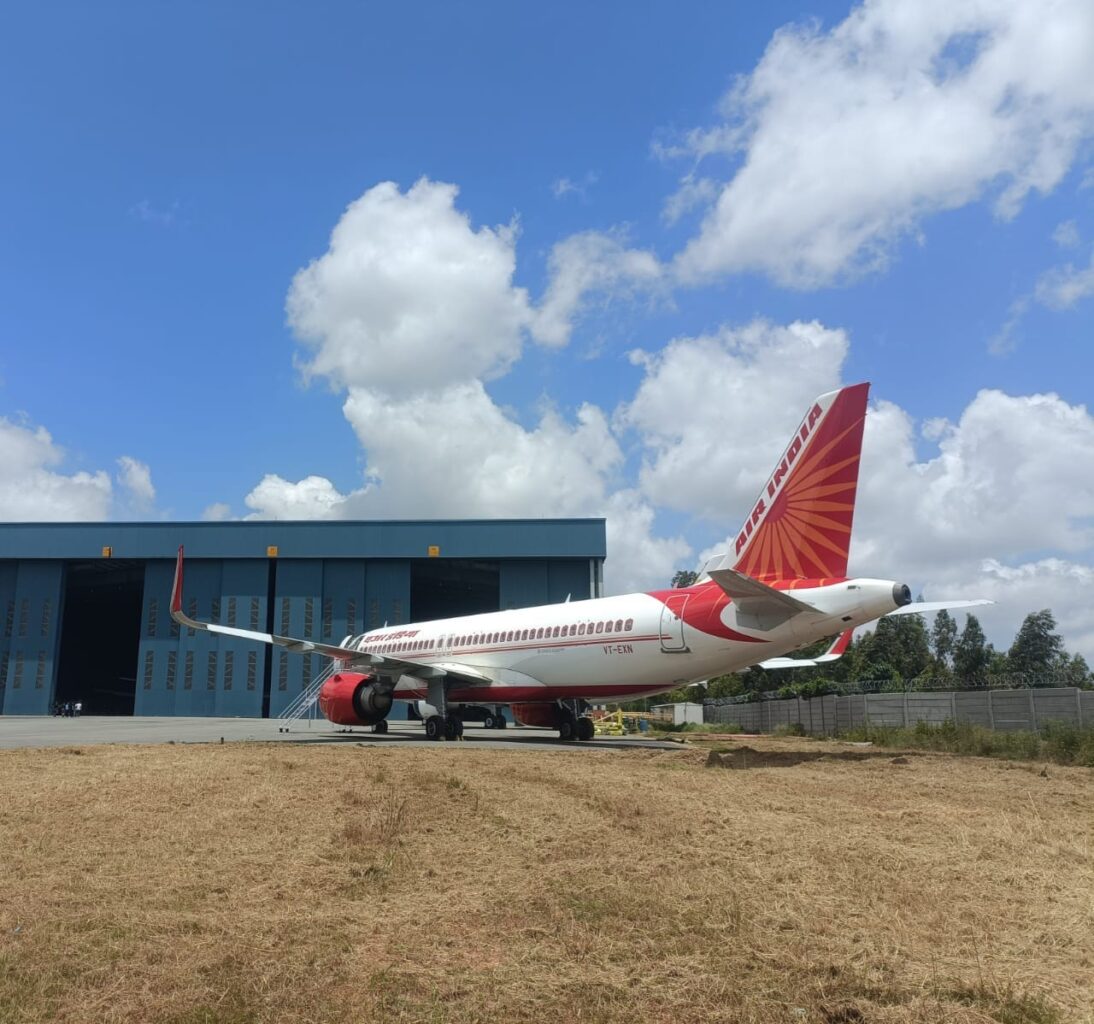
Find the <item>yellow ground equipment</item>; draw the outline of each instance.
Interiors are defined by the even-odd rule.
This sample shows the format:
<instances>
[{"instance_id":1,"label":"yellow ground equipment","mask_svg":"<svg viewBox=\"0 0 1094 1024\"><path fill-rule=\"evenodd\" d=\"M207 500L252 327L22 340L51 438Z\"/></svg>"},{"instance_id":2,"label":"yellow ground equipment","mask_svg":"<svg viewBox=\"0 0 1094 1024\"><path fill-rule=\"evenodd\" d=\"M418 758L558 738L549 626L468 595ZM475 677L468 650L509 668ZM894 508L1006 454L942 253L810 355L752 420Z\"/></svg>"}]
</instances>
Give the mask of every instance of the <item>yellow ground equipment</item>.
<instances>
[{"instance_id":1,"label":"yellow ground equipment","mask_svg":"<svg viewBox=\"0 0 1094 1024\"><path fill-rule=\"evenodd\" d=\"M600 717L594 719L595 734L599 736L622 736L627 732L624 722L624 714L620 711L602 713Z\"/></svg>"},{"instance_id":2,"label":"yellow ground equipment","mask_svg":"<svg viewBox=\"0 0 1094 1024\"><path fill-rule=\"evenodd\" d=\"M649 725L644 727L639 723L645 723L664 720L662 715L643 712L625 712L621 710L593 712L595 734L601 736L621 736L645 731Z\"/></svg>"}]
</instances>

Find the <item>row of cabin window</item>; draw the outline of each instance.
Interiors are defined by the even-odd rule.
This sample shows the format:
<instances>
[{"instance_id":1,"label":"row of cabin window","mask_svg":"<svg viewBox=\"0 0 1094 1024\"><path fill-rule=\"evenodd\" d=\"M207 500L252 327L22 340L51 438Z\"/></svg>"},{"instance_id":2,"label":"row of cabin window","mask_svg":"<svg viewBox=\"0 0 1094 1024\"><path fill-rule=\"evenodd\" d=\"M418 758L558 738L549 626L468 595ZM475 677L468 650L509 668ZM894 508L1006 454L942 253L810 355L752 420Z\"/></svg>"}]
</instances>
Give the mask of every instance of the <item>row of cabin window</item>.
<instances>
[{"instance_id":1,"label":"row of cabin window","mask_svg":"<svg viewBox=\"0 0 1094 1024\"><path fill-rule=\"evenodd\" d=\"M516 642L573 636L619 633L633 631L634 619L619 619L552 627L541 627L520 630L461 636L451 641L454 647ZM432 650L437 646L437 641L429 639L379 645L378 651L390 653L409 653Z\"/></svg>"}]
</instances>

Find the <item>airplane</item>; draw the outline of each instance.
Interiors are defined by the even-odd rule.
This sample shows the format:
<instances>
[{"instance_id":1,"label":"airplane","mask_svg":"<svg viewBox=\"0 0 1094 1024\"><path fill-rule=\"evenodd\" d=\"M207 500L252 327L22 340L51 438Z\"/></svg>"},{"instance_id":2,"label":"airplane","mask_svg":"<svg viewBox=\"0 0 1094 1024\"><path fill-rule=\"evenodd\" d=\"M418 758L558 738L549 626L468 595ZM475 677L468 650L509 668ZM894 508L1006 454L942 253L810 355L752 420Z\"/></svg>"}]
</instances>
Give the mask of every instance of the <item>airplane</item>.
<instances>
[{"instance_id":1,"label":"airplane","mask_svg":"<svg viewBox=\"0 0 1094 1024\"><path fill-rule=\"evenodd\" d=\"M983 599L913 603L908 585L890 580L846 576L869 383L860 383L821 395L811 405L752 506L728 553L714 561L691 586L376 628L335 645L199 621L183 614L183 547L179 549L170 607L172 618L182 626L333 658L337 669L322 685L317 699L322 713L333 723L385 732L394 701L419 702L428 739L458 739L463 729L456 704L507 706L520 724L557 729L561 740L591 740L594 732L590 701L633 701L750 667L792 668L832 661L845 651L853 630L880 617L986 604ZM837 639L825 653L813 659L788 658L788 654L835 635Z\"/></svg>"}]
</instances>

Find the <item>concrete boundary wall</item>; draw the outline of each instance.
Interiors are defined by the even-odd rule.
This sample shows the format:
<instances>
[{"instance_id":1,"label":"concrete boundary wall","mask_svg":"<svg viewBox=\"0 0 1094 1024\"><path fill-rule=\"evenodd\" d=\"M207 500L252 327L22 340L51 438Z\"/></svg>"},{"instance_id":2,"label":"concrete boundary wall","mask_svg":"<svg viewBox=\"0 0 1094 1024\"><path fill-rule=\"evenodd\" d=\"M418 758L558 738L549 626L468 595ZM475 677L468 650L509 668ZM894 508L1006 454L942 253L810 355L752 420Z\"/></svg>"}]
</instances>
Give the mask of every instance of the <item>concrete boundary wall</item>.
<instances>
[{"instance_id":1,"label":"concrete boundary wall","mask_svg":"<svg viewBox=\"0 0 1094 1024\"><path fill-rule=\"evenodd\" d=\"M1002 731L1037 730L1050 721L1082 726L1094 726L1094 691L1082 691L1075 688L1048 688L1042 689L935 692L902 692L819 697L734 704L708 704L704 706L704 720L708 723L737 724L745 732L770 733L780 726L800 725L810 735L830 735L863 726L910 727L921 721L937 725L947 721L972 724Z\"/></svg>"}]
</instances>

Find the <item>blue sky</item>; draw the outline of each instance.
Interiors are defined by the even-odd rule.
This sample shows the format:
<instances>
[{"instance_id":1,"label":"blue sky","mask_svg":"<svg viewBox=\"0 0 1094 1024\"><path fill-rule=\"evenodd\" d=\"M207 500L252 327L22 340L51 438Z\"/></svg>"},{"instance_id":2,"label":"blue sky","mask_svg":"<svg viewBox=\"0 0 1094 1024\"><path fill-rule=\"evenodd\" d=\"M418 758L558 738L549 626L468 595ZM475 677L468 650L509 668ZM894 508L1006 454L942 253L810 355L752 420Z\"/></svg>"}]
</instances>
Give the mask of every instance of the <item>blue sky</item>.
<instances>
[{"instance_id":1,"label":"blue sky","mask_svg":"<svg viewBox=\"0 0 1094 1024\"><path fill-rule=\"evenodd\" d=\"M992 639L1005 646L1026 611L1052 606L1072 647L1094 656L1094 423L1089 414L1094 308L1094 17L1085 3L883 3L556 5L536 11L505 3L382 8L351 3L29 4L8 9L0 49L0 123L5 141L0 206L0 519L607 515L610 588L656 586L730 536L807 401L821 390L867 378L874 385L852 569L903 578L930 596L991 596L1000 604L982 617Z\"/></svg>"}]
</instances>

